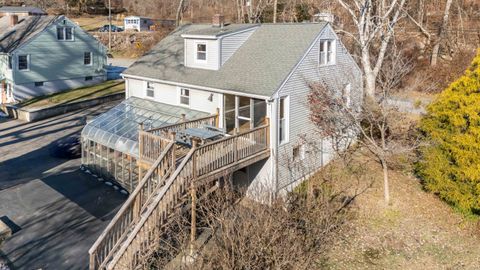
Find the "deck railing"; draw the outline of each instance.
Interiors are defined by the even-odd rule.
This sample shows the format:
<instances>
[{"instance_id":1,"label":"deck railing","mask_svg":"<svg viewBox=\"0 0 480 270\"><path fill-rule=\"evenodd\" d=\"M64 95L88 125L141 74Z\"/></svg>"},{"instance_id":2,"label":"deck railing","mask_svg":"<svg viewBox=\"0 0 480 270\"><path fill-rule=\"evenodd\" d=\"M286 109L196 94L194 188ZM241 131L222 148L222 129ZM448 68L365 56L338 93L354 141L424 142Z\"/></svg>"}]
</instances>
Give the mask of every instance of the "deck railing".
<instances>
[{"instance_id":1,"label":"deck railing","mask_svg":"<svg viewBox=\"0 0 480 270\"><path fill-rule=\"evenodd\" d=\"M144 210L155 191L159 190L166 180L175 169L175 142L169 141L164 150L157 158L153 165L149 170L121 208L94 244L89 251L90 257L90 269L103 269L126 238L133 225L139 220L141 214Z\"/></svg>"},{"instance_id":2,"label":"deck railing","mask_svg":"<svg viewBox=\"0 0 480 270\"><path fill-rule=\"evenodd\" d=\"M268 124L237 135L203 145L198 148L194 146L185 157L174 173L170 176L168 180L142 214L141 218L124 242L109 264L107 269L136 269L137 266L142 264L152 250L157 250L160 243L159 238L161 238L163 226L167 223L167 219L181 202L182 198L187 195L187 191L191 184L196 179L207 177L209 173L246 160L258 153L269 151Z\"/></svg>"},{"instance_id":3,"label":"deck railing","mask_svg":"<svg viewBox=\"0 0 480 270\"><path fill-rule=\"evenodd\" d=\"M218 126L218 119L219 115L218 114L209 116L182 122L165 126L158 128L147 130L148 133L159 136L164 136L169 132L176 132L190 128L200 128L206 125L213 126Z\"/></svg>"}]
</instances>

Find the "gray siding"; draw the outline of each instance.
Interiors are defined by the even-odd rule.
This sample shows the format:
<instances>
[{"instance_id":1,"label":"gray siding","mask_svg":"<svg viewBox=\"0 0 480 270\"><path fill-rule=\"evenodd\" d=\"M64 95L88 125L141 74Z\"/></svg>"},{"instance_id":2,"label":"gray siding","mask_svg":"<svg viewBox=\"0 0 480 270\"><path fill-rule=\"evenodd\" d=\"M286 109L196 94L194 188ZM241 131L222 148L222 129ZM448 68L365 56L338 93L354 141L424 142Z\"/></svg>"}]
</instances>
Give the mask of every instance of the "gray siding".
<instances>
[{"instance_id":1,"label":"gray siding","mask_svg":"<svg viewBox=\"0 0 480 270\"><path fill-rule=\"evenodd\" d=\"M223 38L221 42L221 63L222 65L231 57L256 30L256 27L252 29L250 29L247 31L232 35Z\"/></svg>"},{"instance_id":2,"label":"gray siding","mask_svg":"<svg viewBox=\"0 0 480 270\"><path fill-rule=\"evenodd\" d=\"M289 108L289 142L278 147L278 155L277 189L280 190L299 183L304 178L315 171L331 159L333 152L330 144L319 135L315 126L309 119L310 110L309 112L308 96L310 92L309 83L322 81L335 89L338 89L340 96L344 85L351 82L352 102L360 102L363 96L361 72L339 39L336 43L336 65L319 67L318 63L319 51L319 43L320 39L337 39L331 27L326 27L315 42L313 46L304 59L279 91L278 96L289 96L290 101ZM305 160L294 162L292 153L294 147L305 143Z\"/></svg>"},{"instance_id":3,"label":"gray siding","mask_svg":"<svg viewBox=\"0 0 480 270\"><path fill-rule=\"evenodd\" d=\"M98 41L75 24L68 20L65 21L67 25L74 27L74 41L58 41L56 35L56 25L52 25L14 53L13 59L14 71L14 80L16 85L40 82L67 80L76 80L90 76L96 77L101 76L105 76L106 54L105 47ZM17 56L21 54L26 54L30 55L30 70L26 71L19 71L17 68ZM93 52L93 65L84 65L84 52ZM59 20L58 25L63 26L63 20Z\"/></svg>"}]
</instances>

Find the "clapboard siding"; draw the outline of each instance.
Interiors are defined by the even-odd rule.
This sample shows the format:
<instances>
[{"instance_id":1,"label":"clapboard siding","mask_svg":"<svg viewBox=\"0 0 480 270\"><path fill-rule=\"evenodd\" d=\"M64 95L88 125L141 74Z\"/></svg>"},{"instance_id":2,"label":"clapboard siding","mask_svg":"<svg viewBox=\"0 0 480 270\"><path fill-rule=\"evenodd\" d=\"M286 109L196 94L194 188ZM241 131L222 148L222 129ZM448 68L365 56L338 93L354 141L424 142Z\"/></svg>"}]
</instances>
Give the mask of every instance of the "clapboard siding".
<instances>
[{"instance_id":1,"label":"clapboard siding","mask_svg":"<svg viewBox=\"0 0 480 270\"><path fill-rule=\"evenodd\" d=\"M221 64L223 65L243 44L255 31L257 27L245 31L225 37L221 40Z\"/></svg>"},{"instance_id":2,"label":"clapboard siding","mask_svg":"<svg viewBox=\"0 0 480 270\"><path fill-rule=\"evenodd\" d=\"M289 110L289 142L279 146L278 151L277 189L281 190L299 183L304 177L313 172L326 163L332 158L333 153L331 145L327 140L322 139L313 123L309 119L309 111L308 96L310 92L309 83L322 81L335 89L338 89L340 95L343 88L347 83L352 83L352 101L359 103L363 97L361 73L356 64L339 39L336 43L336 65L319 67L318 63L319 51L319 41L322 39L338 39L331 27L327 26L320 34L313 46L307 53L306 56L279 91L277 96L289 96L290 103ZM305 160L294 162L292 153L294 146L305 144L306 153Z\"/></svg>"},{"instance_id":3,"label":"clapboard siding","mask_svg":"<svg viewBox=\"0 0 480 270\"><path fill-rule=\"evenodd\" d=\"M26 71L19 71L15 68L14 75L15 84L25 84L43 81L53 81L75 79L79 79L88 76L105 76L106 54L105 48L102 44L71 21L66 20L66 25L74 27L74 41L58 41L56 35L56 29L57 25L52 25L14 53L13 60L14 67L17 67L17 55L26 54L30 55L30 70ZM93 65L84 65L84 52L93 52ZM63 20L58 21L59 26L63 26Z\"/></svg>"},{"instance_id":4,"label":"clapboard siding","mask_svg":"<svg viewBox=\"0 0 480 270\"><path fill-rule=\"evenodd\" d=\"M219 40L197 39L185 39L185 66L195 68L200 68L214 70L218 70L219 66ZM207 57L206 61L196 61L196 43L206 43Z\"/></svg>"}]
</instances>

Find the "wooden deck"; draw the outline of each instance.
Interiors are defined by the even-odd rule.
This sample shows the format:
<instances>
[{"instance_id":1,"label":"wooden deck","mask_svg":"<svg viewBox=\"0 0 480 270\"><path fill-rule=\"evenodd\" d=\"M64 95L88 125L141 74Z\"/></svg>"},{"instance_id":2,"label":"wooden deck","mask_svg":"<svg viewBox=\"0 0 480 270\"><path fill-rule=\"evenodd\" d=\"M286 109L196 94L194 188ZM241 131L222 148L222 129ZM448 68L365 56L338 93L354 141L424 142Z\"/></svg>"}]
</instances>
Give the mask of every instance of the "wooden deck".
<instances>
[{"instance_id":1,"label":"wooden deck","mask_svg":"<svg viewBox=\"0 0 480 270\"><path fill-rule=\"evenodd\" d=\"M246 132L201 145L195 141L191 149L185 154L185 149L180 149L175 143L172 133L190 127L196 127L206 124L216 123L218 117L209 117L150 131L140 131L140 153L139 166L149 167L137 186L128 199L89 251L90 257L90 269L135 269L142 264L151 251L159 248L160 243L159 239L165 226L168 222L168 217L187 202L190 195L195 202L196 193L200 186L206 185L219 178L270 156L269 137L269 123L261 127L255 128ZM140 175L144 174L140 168ZM195 215L193 210L192 219Z\"/></svg>"}]
</instances>

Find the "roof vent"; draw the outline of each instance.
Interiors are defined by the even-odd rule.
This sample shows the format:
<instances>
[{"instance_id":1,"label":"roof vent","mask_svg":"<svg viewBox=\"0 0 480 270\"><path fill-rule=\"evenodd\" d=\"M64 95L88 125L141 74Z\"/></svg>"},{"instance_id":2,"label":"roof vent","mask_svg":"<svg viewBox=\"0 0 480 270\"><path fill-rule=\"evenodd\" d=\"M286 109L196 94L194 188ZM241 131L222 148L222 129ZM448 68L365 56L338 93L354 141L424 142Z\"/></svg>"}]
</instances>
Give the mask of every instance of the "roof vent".
<instances>
[{"instance_id":1,"label":"roof vent","mask_svg":"<svg viewBox=\"0 0 480 270\"><path fill-rule=\"evenodd\" d=\"M335 19L333 14L329 12L322 12L315 14L313 17L313 22L328 22L333 24Z\"/></svg>"},{"instance_id":2,"label":"roof vent","mask_svg":"<svg viewBox=\"0 0 480 270\"><path fill-rule=\"evenodd\" d=\"M212 18L212 26L215 27L223 27L225 24L225 18L223 14L214 14Z\"/></svg>"}]
</instances>

